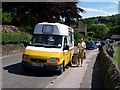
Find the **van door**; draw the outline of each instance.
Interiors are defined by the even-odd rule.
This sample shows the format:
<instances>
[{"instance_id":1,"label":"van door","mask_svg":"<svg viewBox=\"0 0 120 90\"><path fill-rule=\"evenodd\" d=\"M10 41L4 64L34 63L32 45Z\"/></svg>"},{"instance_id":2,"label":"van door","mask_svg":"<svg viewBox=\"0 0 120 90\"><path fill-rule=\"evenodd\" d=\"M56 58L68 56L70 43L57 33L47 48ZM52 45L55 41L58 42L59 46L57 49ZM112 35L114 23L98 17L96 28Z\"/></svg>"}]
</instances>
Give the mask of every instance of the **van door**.
<instances>
[{"instance_id":1,"label":"van door","mask_svg":"<svg viewBox=\"0 0 120 90\"><path fill-rule=\"evenodd\" d=\"M70 59L70 54L68 42L68 38L67 35L64 39L63 51L63 55L65 62L65 66L69 63ZM67 48L68 48L68 49L67 50Z\"/></svg>"},{"instance_id":2,"label":"van door","mask_svg":"<svg viewBox=\"0 0 120 90\"><path fill-rule=\"evenodd\" d=\"M68 40L69 44L69 51L70 53L69 60L72 60L72 57L74 53L74 36L72 32L70 30L69 32Z\"/></svg>"}]
</instances>

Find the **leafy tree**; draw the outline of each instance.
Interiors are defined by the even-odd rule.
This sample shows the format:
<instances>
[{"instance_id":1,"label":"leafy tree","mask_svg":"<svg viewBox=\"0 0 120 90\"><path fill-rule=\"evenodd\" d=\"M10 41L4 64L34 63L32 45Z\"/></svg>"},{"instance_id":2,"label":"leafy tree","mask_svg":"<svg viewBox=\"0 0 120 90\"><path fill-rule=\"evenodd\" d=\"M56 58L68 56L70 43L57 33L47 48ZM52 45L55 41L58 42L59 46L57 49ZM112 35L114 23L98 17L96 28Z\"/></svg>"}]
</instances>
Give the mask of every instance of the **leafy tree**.
<instances>
[{"instance_id":1,"label":"leafy tree","mask_svg":"<svg viewBox=\"0 0 120 90\"><path fill-rule=\"evenodd\" d=\"M41 22L55 22L60 21L61 18L64 18L65 20L65 24L69 25L73 22L75 22L75 21L80 19L82 17L79 13L84 11L83 9L79 8L76 6L77 2L4 2L2 3L3 11L6 12L6 10L9 14L9 15L12 19L12 24L16 26L23 25L21 26L25 25L29 25L34 27L36 23Z\"/></svg>"},{"instance_id":2,"label":"leafy tree","mask_svg":"<svg viewBox=\"0 0 120 90\"><path fill-rule=\"evenodd\" d=\"M110 35L115 34L120 34L120 14L116 14L118 15L113 15L110 19L110 21L108 25L109 25L110 31L110 33L109 31Z\"/></svg>"},{"instance_id":3,"label":"leafy tree","mask_svg":"<svg viewBox=\"0 0 120 90\"><path fill-rule=\"evenodd\" d=\"M104 24L93 24L91 28L92 30L95 34L94 36L97 38L101 39L105 38L105 37L107 34L109 30L109 28Z\"/></svg>"},{"instance_id":4,"label":"leafy tree","mask_svg":"<svg viewBox=\"0 0 120 90\"><path fill-rule=\"evenodd\" d=\"M8 13L9 12L3 12L2 15L2 22L4 22L4 24L10 24L12 19L11 18Z\"/></svg>"},{"instance_id":5,"label":"leafy tree","mask_svg":"<svg viewBox=\"0 0 120 90\"><path fill-rule=\"evenodd\" d=\"M92 31L89 31L88 34L88 36L94 36L96 34Z\"/></svg>"}]
</instances>

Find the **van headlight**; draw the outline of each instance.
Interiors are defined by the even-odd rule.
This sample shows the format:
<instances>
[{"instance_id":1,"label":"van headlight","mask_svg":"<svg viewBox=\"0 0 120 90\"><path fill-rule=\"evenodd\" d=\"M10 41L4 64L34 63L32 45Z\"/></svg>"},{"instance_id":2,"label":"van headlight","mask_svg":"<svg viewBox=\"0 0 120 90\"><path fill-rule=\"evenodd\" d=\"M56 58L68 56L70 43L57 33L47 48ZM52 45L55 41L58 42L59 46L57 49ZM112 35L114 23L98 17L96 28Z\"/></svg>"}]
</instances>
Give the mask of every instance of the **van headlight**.
<instances>
[{"instance_id":1,"label":"van headlight","mask_svg":"<svg viewBox=\"0 0 120 90\"><path fill-rule=\"evenodd\" d=\"M23 59L29 59L29 55L23 54Z\"/></svg>"},{"instance_id":2,"label":"van headlight","mask_svg":"<svg viewBox=\"0 0 120 90\"><path fill-rule=\"evenodd\" d=\"M59 58L51 58L47 61L52 62L59 62Z\"/></svg>"}]
</instances>

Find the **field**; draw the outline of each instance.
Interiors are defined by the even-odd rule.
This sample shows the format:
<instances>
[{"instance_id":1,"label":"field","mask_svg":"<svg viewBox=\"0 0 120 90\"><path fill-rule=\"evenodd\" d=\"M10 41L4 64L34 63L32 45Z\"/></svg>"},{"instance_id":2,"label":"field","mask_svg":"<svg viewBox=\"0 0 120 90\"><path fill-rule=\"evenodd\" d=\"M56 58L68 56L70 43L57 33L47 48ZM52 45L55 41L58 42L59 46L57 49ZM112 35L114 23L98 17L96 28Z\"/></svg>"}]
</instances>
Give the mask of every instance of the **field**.
<instances>
[{"instance_id":1,"label":"field","mask_svg":"<svg viewBox=\"0 0 120 90\"><path fill-rule=\"evenodd\" d=\"M115 63L115 64L119 65L118 66L120 70L120 44L119 46L115 48L115 51L113 59L114 59Z\"/></svg>"}]
</instances>

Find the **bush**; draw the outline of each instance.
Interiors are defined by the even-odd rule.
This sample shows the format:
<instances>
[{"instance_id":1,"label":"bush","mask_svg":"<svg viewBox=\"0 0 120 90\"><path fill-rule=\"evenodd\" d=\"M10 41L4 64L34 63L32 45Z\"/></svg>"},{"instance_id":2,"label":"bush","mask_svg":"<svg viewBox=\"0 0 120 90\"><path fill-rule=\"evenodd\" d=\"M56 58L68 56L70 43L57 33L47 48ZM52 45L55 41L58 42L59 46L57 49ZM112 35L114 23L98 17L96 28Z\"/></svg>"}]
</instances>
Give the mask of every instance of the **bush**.
<instances>
[{"instance_id":1,"label":"bush","mask_svg":"<svg viewBox=\"0 0 120 90\"><path fill-rule=\"evenodd\" d=\"M75 46L76 46L80 39L80 38L84 38L84 36L76 30L74 32L74 42Z\"/></svg>"},{"instance_id":2,"label":"bush","mask_svg":"<svg viewBox=\"0 0 120 90\"><path fill-rule=\"evenodd\" d=\"M20 26L19 29L21 32L31 33L32 35L33 31L33 30L31 26L27 25L28 26Z\"/></svg>"},{"instance_id":3,"label":"bush","mask_svg":"<svg viewBox=\"0 0 120 90\"><path fill-rule=\"evenodd\" d=\"M20 32L18 27L17 27L10 25L2 25L3 32L4 30L7 34L8 31L8 33L13 32Z\"/></svg>"},{"instance_id":4,"label":"bush","mask_svg":"<svg viewBox=\"0 0 120 90\"><path fill-rule=\"evenodd\" d=\"M18 32L6 33L3 31L2 32L2 43L5 44L12 44L21 43L28 42L32 37L33 36L27 33Z\"/></svg>"},{"instance_id":5,"label":"bush","mask_svg":"<svg viewBox=\"0 0 120 90\"><path fill-rule=\"evenodd\" d=\"M87 36L85 36L84 39L84 41L88 41L89 37Z\"/></svg>"},{"instance_id":6,"label":"bush","mask_svg":"<svg viewBox=\"0 0 120 90\"><path fill-rule=\"evenodd\" d=\"M8 12L2 12L2 23L5 24L10 24L12 22L12 18L10 17Z\"/></svg>"}]
</instances>

